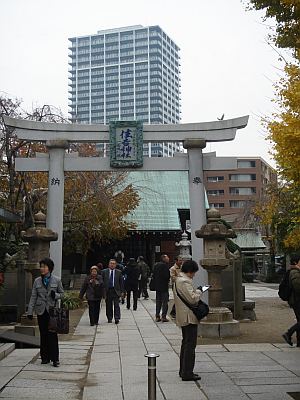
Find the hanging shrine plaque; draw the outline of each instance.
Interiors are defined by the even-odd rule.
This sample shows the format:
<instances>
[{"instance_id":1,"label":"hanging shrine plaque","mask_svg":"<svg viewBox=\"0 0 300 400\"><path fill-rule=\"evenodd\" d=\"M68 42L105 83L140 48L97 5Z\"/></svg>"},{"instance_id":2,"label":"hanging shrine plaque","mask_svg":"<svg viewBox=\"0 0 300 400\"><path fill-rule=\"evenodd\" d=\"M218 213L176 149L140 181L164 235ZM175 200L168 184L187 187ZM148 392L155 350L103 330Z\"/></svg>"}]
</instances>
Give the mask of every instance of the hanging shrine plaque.
<instances>
[{"instance_id":1,"label":"hanging shrine plaque","mask_svg":"<svg viewBox=\"0 0 300 400\"><path fill-rule=\"evenodd\" d=\"M110 166L117 168L124 168L128 167L133 168L143 167L143 127L142 122L136 121L111 121L109 125L110 129Z\"/></svg>"}]
</instances>

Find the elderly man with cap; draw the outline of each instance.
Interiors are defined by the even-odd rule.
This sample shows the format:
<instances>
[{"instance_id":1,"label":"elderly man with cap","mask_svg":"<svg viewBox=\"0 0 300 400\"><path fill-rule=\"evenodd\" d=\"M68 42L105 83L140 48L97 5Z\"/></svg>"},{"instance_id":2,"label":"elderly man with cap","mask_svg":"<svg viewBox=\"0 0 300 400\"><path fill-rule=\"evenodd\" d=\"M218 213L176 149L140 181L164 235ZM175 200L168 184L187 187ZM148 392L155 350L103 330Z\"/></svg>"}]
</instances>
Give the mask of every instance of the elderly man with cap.
<instances>
[{"instance_id":1,"label":"elderly man with cap","mask_svg":"<svg viewBox=\"0 0 300 400\"><path fill-rule=\"evenodd\" d=\"M90 323L91 326L98 325L99 321L100 306L101 300L104 296L104 286L103 279L101 275L99 275L99 271L97 266L92 266L90 269L90 274L85 279L81 288L79 296L82 299L85 293L88 302Z\"/></svg>"}]
</instances>

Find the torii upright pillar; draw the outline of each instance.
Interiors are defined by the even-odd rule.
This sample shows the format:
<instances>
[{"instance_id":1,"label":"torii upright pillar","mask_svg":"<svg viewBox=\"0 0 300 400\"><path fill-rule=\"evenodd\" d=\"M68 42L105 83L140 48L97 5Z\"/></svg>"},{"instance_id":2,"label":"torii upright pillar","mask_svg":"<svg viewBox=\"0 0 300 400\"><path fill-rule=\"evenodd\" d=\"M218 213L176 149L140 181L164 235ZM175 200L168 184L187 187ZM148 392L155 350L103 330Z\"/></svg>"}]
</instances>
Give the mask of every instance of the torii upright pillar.
<instances>
[{"instance_id":1,"label":"torii upright pillar","mask_svg":"<svg viewBox=\"0 0 300 400\"><path fill-rule=\"evenodd\" d=\"M50 254L56 265L56 275L61 276L62 262L63 214L64 182L64 171L117 171L111 166L109 157L73 157L66 154L65 150L71 142L110 143L109 125L65 124L28 121L4 116L4 121L7 126L13 127L18 138L29 141L44 142L48 148L49 154L35 158L16 158L16 171L40 171L49 172L49 177L47 215L47 227L52 229L58 233L58 242L51 243ZM192 239L192 256L198 263L203 257L203 241L195 236L195 231L206 223L205 206L205 197L203 177L203 170L235 169L237 164L236 158L208 156L204 157L202 150L208 142L230 141L234 139L237 130L245 127L248 122L248 116L227 120L197 123L179 124L143 125L144 143L155 142L182 142L188 153L179 157L165 158L144 157L143 166L131 170L154 171L188 171L189 177L189 185L190 207ZM207 272L201 268L195 279L197 285L207 282ZM130 167L125 169L131 171Z\"/></svg>"}]
</instances>

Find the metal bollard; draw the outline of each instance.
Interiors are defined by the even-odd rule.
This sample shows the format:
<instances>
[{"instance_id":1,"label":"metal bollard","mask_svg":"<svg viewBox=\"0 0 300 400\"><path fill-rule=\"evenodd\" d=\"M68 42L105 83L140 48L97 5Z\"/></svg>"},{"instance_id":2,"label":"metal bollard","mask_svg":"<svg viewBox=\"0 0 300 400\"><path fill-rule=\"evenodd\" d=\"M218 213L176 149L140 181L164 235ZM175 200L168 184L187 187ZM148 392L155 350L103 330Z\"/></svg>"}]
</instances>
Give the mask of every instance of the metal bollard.
<instances>
[{"instance_id":1,"label":"metal bollard","mask_svg":"<svg viewBox=\"0 0 300 400\"><path fill-rule=\"evenodd\" d=\"M160 356L159 355L154 353L149 353L144 356L148 358L148 400L156 400L156 358Z\"/></svg>"}]
</instances>

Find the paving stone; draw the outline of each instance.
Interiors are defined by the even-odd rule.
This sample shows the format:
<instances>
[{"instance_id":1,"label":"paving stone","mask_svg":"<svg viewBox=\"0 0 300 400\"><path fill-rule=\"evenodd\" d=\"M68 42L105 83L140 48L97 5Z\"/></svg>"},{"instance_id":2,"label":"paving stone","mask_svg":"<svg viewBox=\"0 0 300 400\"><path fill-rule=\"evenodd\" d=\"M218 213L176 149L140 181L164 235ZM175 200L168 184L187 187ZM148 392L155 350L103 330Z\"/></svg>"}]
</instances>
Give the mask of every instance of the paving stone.
<instances>
[{"instance_id":1,"label":"paving stone","mask_svg":"<svg viewBox=\"0 0 300 400\"><path fill-rule=\"evenodd\" d=\"M85 377L85 372L80 373L71 371L67 372L64 372L59 368L51 369L50 369L43 371L38 370L34 371L25 371L23 370L17 375L18 379L39 380L49 380L60 381L77 382Z\"/></svg>"},{"instance_id":2,"label":"paving stone","mask_svg":"<svg viewBox=\"0 0 300 400\"><path fill-rule=\"evenodd\" d=\"M121 387L119 387L115 385L98 385L96 386L87 386L84 388L82 400L123 400L122 391Z\"/></svg>"},{"instance_id":3,"label":"paving stone","mask_svg":"<svg viewBox=\"0 0 300 400\"><path fill-rule=\"evenodd\" d=\"M74 365L61 365L59 368L59 372L72 372L70 373L79 372L86 372L88 368L88 365L76 365L72 364ZM26 371L39 371L37 372L46 371L49 373L50 370L52 372L54 367L50 364L43 365L27 364L24 368L23 370Z\"/></svg>"},{"instance_id":4,"label":"paving stone","mask_svg":"<svg viewBox=\"0 0 300 400\"><path fill-rule=\"evenodd\" d=\"M241 386L242 390L246 393L248 394L255 393L272 393L274 392L279 393L296 392L300 392L300 384L296 384L284 385L277 384L279 385L261 385L245 386Z\"/></svg>"},{"instance_id":5,"label":"paving stone","mask_svg":"<svg viewBox=\"0 0 300 400\"><path fill-rule=\"evenodd\" d=\"M74 382L69 382L59 381L49 380L49 381L33 379L22 379L16 378L9 382L7 386L23 388L35 388L56 389L74 389L75 387Z\"/></svg>"},{"instance_id":6,"label":"paving stone","mask_svg":"<svg viewBox=\"0 0 300 400\"><path fill-rule=\"evenodd\" d=\"M212 362L200 362L196 361L194 371L198 373L207 372L217 372L221 371L221 369L218 365L211 361Z\"/></svg>"},{"instance_id":7,"label":"paving stone","mask_svg":"<svg viewBox=\"0 0 300 400\"><path fill-rule=\"evenodd\" d=\"M243 391L238 387L232 384L230 385L204 385L201 381L201 387L206 396L210 399L215 399L219 396L220 399L223 396L224 399L231 399L235 397L238 398L244 395Z\"/></svg>"},{"instance_id":8,"label":"paving stone","mask_svg":"<svg viewBox=\"0 0 300 400\"><path fill-rule=\"evenodd\" d=\"M195 358L196 362L211 362L212 360L210 356L206 353L197 353Z\"/></svg>"},{"instance_id":9,"label":"paving stone","mask_svg":"<svg viewBox=\"0 0 300 400\"><path fill-rule=\"evenodd\" d=\"M249 398L253 400L292 400L292 396L291 398L287 393L279 392L281 393L276 393L275 389L272 393L253 394L248 394Z\"/></svg>"},{"instance_id":10,"label":"paving stone","mask_svg":"<svg viewBox=\"0 0 300 400\"><path fill-rule=\"evenodd\" d=\"M12 379L21 371L22 367L0 367L0 389L3 387Z\"/></svg>"},{"instance_id":11,"label":"paving stone","mask_svg":"<svg viewBox=\"0 0 300 400\"><path fill-rule=\"evenodd\" d=\"M13 343L0 343L0 360L1 360L10 354L15 348L15 344Z\"/></svg>"},{"instance_id":12,"label":"paving stone","mask_svg":"<svg viewBox=\"0 0 300 400\"><path fill-rule=\"evenodd\" d=\"M223 372L214 372L208 373L202 372L201 375L201 385L210 386L215 386L232 385L232 380Z\"/></svg>"},{"instance_id":13,"label":"paving stone","mask_svg":"<svg viewBox=\"0 0 300 400\"><path fill-rule=\"evenodd\" d=\"M204 400L208 398L206 396L202 391L195 383L191 382L186 382L183 384L176 384L178 385L167 384L161 383L160 387L166 399L167 400L183 400L181 399L188 400Z\"/></svg>"},{"instance_id":14,"label":"paving stone","mask_svg":"<svg viewBox=\"0 0 300 400\"><path fill-rule=\"evenodd\" d=\"M271 344L267 343L255 343L251 344L224 344L224 347L228 349L228 350L232 352L235 351L247 351L251 352L252 351L256 352L261 351L265 352L268 351L280 351L279 349Z\"/></svg>"},{"instance_id":15,"label":"paving stone","mask_svg":"<svg viewBox=\"0 0 300 400\"><path fill-rule=\"evenodd\" d=\"M42 397L48 399L63 400L74 400L80 394L80 390L71 390L67 388L61 389L44 389L41 397L41 392L35 388L22 388L10 387L6 387L0 394L0 398L4 398L19 399L19 398L26 399L32 399L41 400Z\"/></svg>"},{"instance_id":16,"label":"paving stone","mask_svg":"<svg viewBox=\"0 0 300 400\"><path fill-rule=\"evenodd\" d=\"M98 373L88 373L88 375L86 381L86 386L99 386L108 384L109 385L117 385L121 386L121 374L118 372L113 372L105 373L105 372L100 374Z\"/></svg>"},{"instance_id":17,"label":"paving stone","mask_svg":"<svg viewBox=\"0 0 300 400\"><path fill-rule=\"evenodd\" d=\"M272 365L243 365L239 364L222 366L221 369L225 372L236 372L255 371L262 371L281 370L285 370L285 368L275 363Z\"/></svg>"},{"instance_id":18,"label":"paving stone","mask_svg":"<svg viewBox=\"0 0 300 400\"><path fill-rule=\"evenodd\" d=\"M198 345L196 348L196 353L201 352L213 353L224 352L228 352L228 348L227 350L223 345Z\"/></svg>"},{"instance_id":19,"label":"paving stone","mask_svg":"<svg viewBox=\"0 0 300 400\"><path fill-rule=\"evenodd\" d=\"M291 377L295 377L295 373L294 375L291 371L285 370L275 370L273 371L255 371L239 372L227 373L228 376L232 379L245 379L264 378L272 378Z\"/></svg>"},{"instance_id":20,"label":"paving stone","mask_svg":"<svg viewBox=\"0 0 300 400\"><path fill-rule=\"evenodd\" d=\"M233 379L234 383L239 386L243 386L262 385L282 385L299 384L300 386L300 378L296 376L291 376L293 377L279 377L273 378L269 377L255 378L251 378Z\"/></svg>"}]
</instances>

